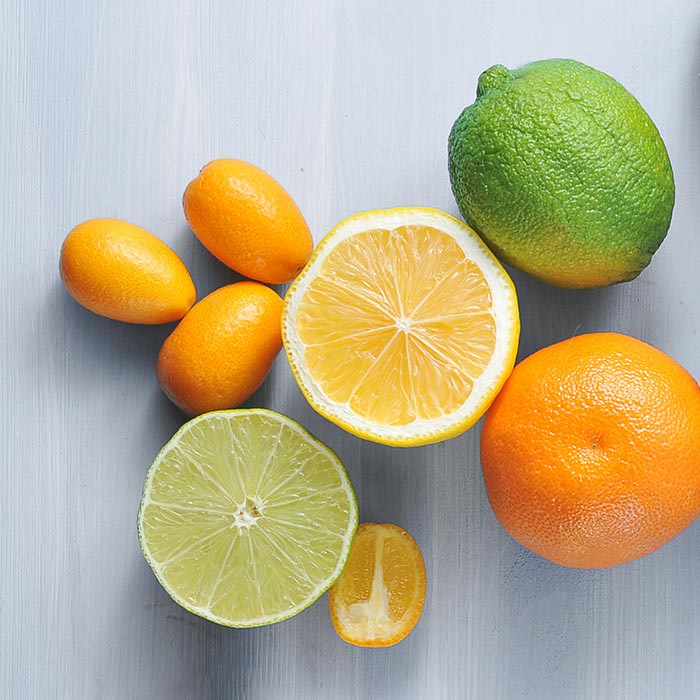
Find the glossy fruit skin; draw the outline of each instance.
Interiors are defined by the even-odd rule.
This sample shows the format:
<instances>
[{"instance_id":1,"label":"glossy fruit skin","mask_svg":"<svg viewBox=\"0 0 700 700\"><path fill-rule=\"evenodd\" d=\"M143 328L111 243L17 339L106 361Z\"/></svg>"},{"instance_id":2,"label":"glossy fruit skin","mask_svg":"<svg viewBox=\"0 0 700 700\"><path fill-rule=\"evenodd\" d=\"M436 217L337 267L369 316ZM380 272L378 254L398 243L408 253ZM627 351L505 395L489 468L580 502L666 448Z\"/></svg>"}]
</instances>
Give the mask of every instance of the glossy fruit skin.
<instances>
[{"instance_id":1,"label":"glossy fruit skin","mask_svg":"<svg viewBox=\"0 0 700 700\"><path fill-rule=\"evenodd\" d=\"M221 287L198 302L182 320L163 344L157 362L157 375L160 386L169 398L186 414L193 416L209 411L237 407L248 398L263 382L282 346L280 323L283 303L278 294L268 287L257 282L245 281Z\"/></svg>"},{"instance_id":2,"label":"glossy fruit skin","mask_svg":"<svg viewBox=\"0 0 700 700\"><path fill-rule=\"evenodd\" d=\"M597 333L575 337L540 350L517 365L485 417L481 441L481 459L486 490L495 515L513 538L539 555L564 566L589 569L614 566L652 553L687 527L700 513L700 389L696 381L675 361L656 348L628 336L612 333Z\"/></svg>"},{"instance_id":3,"label":"glossy fruit skin","mask_svg":"<svg viewBox=\"0 0 700 700\"><path fill-rule=\"evenodd\" d=\"M185 190L183 204L185 216L195 234L206 248L223 263L246 277L271 284L283 284L294 278L305 265L313 249L313 240L305 220L298 207L282 186L263 170L247 162L231 159L218 159L207 164Z\"/></svg>"},{"instance_id":4,"label":"glossy fruit skin","mask_svg":"<svg viewBox=\"0 0 700 700\"><path fill-rule=\"evenodd\" d=\"M180 320L196 301L196 291L188 270L173 250L147 230L126 221L108 218L98 218L83 222L70 231L62 246L60 256L60 274L67 290L76 301L93 312L111 319L138 324L159 324Z\"/></svg>"},{"instance_id":5,"label":"glossy fruit skin","mask_svg":"<svg viewBox=\"0 0 700 700\"><path fill-rule=\"evenodd\" d=\"M513 71L497 64L480 76L476 101L462 112L452 127L449 139L449 172L455 199L466 222L473 226L502 260L552 285L570 288L598 287L633 279L647 266L669 229L675 195L674 180L668 153L656 127L636 99L612 77L574 60L553 59L532 63Z\"/></svg>"}]
</instances>

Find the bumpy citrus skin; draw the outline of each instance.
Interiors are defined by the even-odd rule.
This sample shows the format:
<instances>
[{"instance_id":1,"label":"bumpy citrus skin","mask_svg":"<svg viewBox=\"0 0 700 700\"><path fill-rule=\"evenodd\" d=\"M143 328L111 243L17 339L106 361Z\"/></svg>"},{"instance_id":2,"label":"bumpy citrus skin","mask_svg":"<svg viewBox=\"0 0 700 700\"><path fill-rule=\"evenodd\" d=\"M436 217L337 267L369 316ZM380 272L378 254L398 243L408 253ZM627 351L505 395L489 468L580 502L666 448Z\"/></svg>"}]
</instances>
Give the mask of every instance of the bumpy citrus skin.
<instances>
[{"instance_id":1,"label":"bumpy citrus skin","mask_svg":"<svg viewBox=\"0 0 700 700\"><path fill-rule=\"evenodd\" d=\"M295 277L306 263L313 249L313 240L305 220L295 202L276 180L259 168L247 162L231 159L218 159L207 164L185 190L183 204L185 216L193 231L205 247L223 263L246 277L272 284L286 283Z\"/></svg>"},{"instance_id":2,"label":"bumpy citrus skin","mask_svg":"<svg viewBox=\"0 0 700 700\"><path fill-rule=\"evenodd\" d=\"M282 299L272 289L256 282L246 281L219 288L197 303L164 342L158 357L157 368L158 381L166 394L181 410L192 416L213 410L235 408L248 398L263 382L282 346L281 329Z\"/></svg>"},{"instance_id":3,"label":"bumpy citrus skin","mask_svg":"<svg viewBox=\"0 0 700 700\"><path fill-rule=\"evenodd\" d=\"M485 417L481 441L481 458L487 494L497 519L518 542L551 561L568 567L593 568L614 566L652 553L687 527L700 512L700 388L695 380L669 356L639 340L615 333L598 333L579 336L540 350L517 365Z\"/></svg>"},{"instance_id":4,"label":"bumpy citrus skin","mask_svg":"<svg viewBox=\"0 0 700 700\"><path fill-rule=\"evenodd\" d=\"M180 320L195 302L196 291L188 270L175 252L153 234L138 226L118 219L99 218L86 221L73 228L63 243L60 255L60 274L67 290L76 301L93 312L112 319L138 324L158 324Z\"/></svg>"},{"instance_id":5,"label":"bumpy citrus skin","mask_svg":"<svg viewBox=\"0 0 700 700\"><path fill-rule=\"evenodd\" d=\"M658 130L635 98L610 76L573 60L553 59L532 63L512 72L499 64L485 71L479 79L476 102L464 110L455 123L449 136L449 169L452 188L461 213L502 260L552 285L570 288L599 287L635 278L648 264L669 229L675 194L670 160Z\"/></svg>"}]
</instances>

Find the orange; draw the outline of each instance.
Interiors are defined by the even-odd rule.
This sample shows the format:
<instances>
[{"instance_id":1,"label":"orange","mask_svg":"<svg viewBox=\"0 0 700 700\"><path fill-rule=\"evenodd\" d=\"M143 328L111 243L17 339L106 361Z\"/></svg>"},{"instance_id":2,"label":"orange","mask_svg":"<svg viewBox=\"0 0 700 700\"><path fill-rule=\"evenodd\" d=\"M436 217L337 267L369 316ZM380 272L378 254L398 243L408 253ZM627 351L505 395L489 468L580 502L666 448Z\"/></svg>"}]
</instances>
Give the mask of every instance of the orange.
<instances>
[{"instance_id":1,"label":"orange","mask_svg":"<svg viewBox=\"0 0 700 700\"><path fill-rule=\"evenodd\" d=\"M133 323L156 324L171 322L181 319L195 302L196 291L188 270L177 255L165 243L143 228L119 219L99 218L86 221L73 228L64 241L60 255L60 274L67 290L76 301L93 312L112 319Z\"/></svg>"},{"instance_id":2,"label":"orange","mask_svg":"<svg viewBox=\"0 0 700 700\"><path fill-rule=\"evenodd\" d=\"M159 383L168 397L187 414L196 415L213 410L233 408L245 401L263 382L282 346L280 325L283 301L275 291L257 282L245 281L219 288L197 303L164 342L157 361L157 375Z\"/></svg>"},{"instance_id":3,"label":"orange","mask_svg":"<svg viewBox=\"0 0 700 700\"><path fill-rule=\"evenodd\" d=\"M309 229L297 205L277 181L258 167L243 161L231 159L218 159L207 164L185 190L183 198L184 213L190 226L203 245L223 263L246 277L272 284L286 283L295 277L304 266L312 252L313 242Z\"/></svg>"},{"instance_id":4,"label":"orange","mask_svg":"<svg viewBox=\"0 0 700 700\"><path fill-rule=\"evenodd\" d=\"M518 542L553 562L569 567L586 568L609 567L642 557L662 546L689 525L700 512L700 387L679 364L659 350L634 338L614 333L597 333L579 336L540 350L517 365L485 417L481 442L481 458L487 494L497 519Z\"/></svg>"},{"instance_id":5,"label":"orange","mask_svg":"<svg viewBox=\"0 0 700 700\"><path fill-rule=\"evenodd\" d=\"M393 524L362 523L359 527L351 548L347 563L336 583L329 589L329 606L332 623L340 637L348 643L364 647L385 647L398 643L410 633L417 623L422 611L426 594L426 575L424 562L420 549L408 532Z\"/></svg>"},{"instance_id":6,"label":"orange","mask_svg":"<svg viewBox=\"0 0 700 700\"><path fill-rule=\"evenodd\" d=\"M360 213L339 223L320 243L306 267L291 286L285 298L282 328L284 345L294 375L304 395L318 412L355 435L384 444L404 446L432 443L455 436L472 426L484 413L514 366L520 329L516 292L509 276L472 229L442 211L421 206Z\"/></svg>"}]
</instances>

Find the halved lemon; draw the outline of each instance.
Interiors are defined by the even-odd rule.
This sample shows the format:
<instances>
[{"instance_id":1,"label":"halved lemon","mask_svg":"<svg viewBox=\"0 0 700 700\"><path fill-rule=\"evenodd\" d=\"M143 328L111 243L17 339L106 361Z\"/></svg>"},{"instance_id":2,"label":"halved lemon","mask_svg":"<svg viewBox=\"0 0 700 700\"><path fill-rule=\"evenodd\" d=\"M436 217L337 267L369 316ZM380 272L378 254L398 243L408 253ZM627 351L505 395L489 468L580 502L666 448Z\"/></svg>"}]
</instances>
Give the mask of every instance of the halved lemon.
<instances>
[{"instance_id":1,"label":"halved lemon","mask_svg":"<svg viewBox=\"0 0 700 700\"><path fill-rule=\"evenodd\" d=\"M321 414L355 435L384 444L406 446L436 442L457 435L470 427L483 415L512 370L516 357L520 326L516 292L510 277L473 229L444 212L428 208L400 208L359 214L340 223L321 241L309 262L286 294L282 323L283 340L293 374L310 404Z\"/></svg>"},{"instance_id":2,"label":"halved lemon","mask_svg":"<svg viewBox=\"0 0 700 700\"><path fill-rule=\"evenodd\" d=\"M258 408L206 413L186 423L164 447L147 473L138 520L138 533L143 554L163 587L176 602L191 612L224 626L245 627L265 625L289 618L313 603L338 577L347 559L358 521L356 497L346 472L338 457L295 422L275 412Z\"/></svg>"}]
</instances>

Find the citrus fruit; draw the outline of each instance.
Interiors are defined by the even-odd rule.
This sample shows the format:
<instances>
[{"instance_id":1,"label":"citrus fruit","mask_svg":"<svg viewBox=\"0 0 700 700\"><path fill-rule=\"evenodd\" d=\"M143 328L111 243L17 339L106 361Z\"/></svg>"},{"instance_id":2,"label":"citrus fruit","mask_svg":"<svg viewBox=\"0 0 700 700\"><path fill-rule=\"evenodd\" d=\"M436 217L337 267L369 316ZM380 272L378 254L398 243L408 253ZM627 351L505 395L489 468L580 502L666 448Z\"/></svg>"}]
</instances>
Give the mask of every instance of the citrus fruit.
<instances>
[{"instance_id":1,"label":"citrus fruit","mask_svg":"<svg viewBox=\"0 0 700 700\"><path fill-rule=\"evenodd\" d=\"M183 200L185 216L193 231L205 247L223 263L246 277L272 284L286 283L297 275L309 258L313 247L312 237L302 214L290 196L277 181L258 167L243 161L231 159L218 159L207 164L185 190Z\"/></svg>"},{"instance_id":2,"label":"citrus fruit","mask_svg":"<svg viewBox=\"0 0 700 700\"><path fill-rule=\"evenodd\" d=\"M333 625L340 637L351 644L366 647L386 647L397 643L406 637L416 625L423 609L426 593L426 573L423 558L418 546L409 533L394 524L363 523L359 527L351 548L347 563L340 576L329 592L329 608Z\"/></svg>"},{"instance_id":3,"label":"citrus fruit","mask_svg":"<svg viewBox=\"0 0 700 700\"><path fill-rule=\"evenodd\" d=\"M553 562L569 567L594 568L614 566L643 556L662 546L689 525L700 512L700 387L686 371L663 352L634 338L614 333L598 333L579 336L540 350L517 365L485 417L481 441L481 458L487 494L497 519L518 542Z\"/></svg>"},{"instance_id":4,"label":"citrus fruit","mask_svg":"<svg viewBox=\"0 0 700 700\"><path fill-rule=\"evenodd\" d=\"M461 222L438 210L426 208L402 208L358 214L340 223L320 243L310 261L286 294L281 331L293 374L311 405L327 418L360 437L391 445L414 445L440 441L464 431L480 418L514 365L519 333L519 321L516 294L510 278L476 234Z\"/></svg>"},{"instance_id":5,"label":"citrus fruit","mask_svg":"<svg viewBox=\"0 0 700 700\"><path fill-rule=\"evenodd\" d=\"M196 291L188 270L173 250L151 233L138 226L118 219L100 218L83 222L70 231L62 246L60 256L60 273L66 289L77 302L97 314L120 321L144 324L157 324L175 321L183 317L195 302Z\"/></svg>"},{"instance_id":6,"label":"citrus fruit","mask_svg":"<svg viewBox=\"0 0 700 700\"><path fill-rule=\"evenodd\" d=\"M610 76L574 60L553 59L535 62L512 71L499 64L488 69L479 78L476 101L462 112L449 134L449 171L454 195L462 214L502 260L552 285L571 288L597 287L633 279L646 267L668 231L675 197L674 181L667 151L655 125L634 97Z\"/></svg>"},{"instance_id":7,"label":"citrus fruit","mask_svg":"<svg viewBox=\"0 0 700 700\"><path fill-rule=\"evenodd\" d=\"M157 363L157 378L166 395L185 413L194 415L218 409L234 408L242 403L262 384L282 346L280 323L283 301L275 291L257 282L245 281L219 288L197 303L166 339L161 348Z\"/></svg>"},{"instance_id":8,"label":"citrus fruit","mask_svg":"<svg viewBox=\"0 0 700 700\"><path fill-rule=\"evenodd\" d=\"M217 623L234 627L249 627L269 624L289 618L310 605L335 581L345 563L357 524L357 506L354 492L342 463L331 451L292 420L266 409L211 412L187 422L161 450L147 474L138 519L138 533L143 555L172 599L190 612Z\"/></svg>"}]
</instances>

